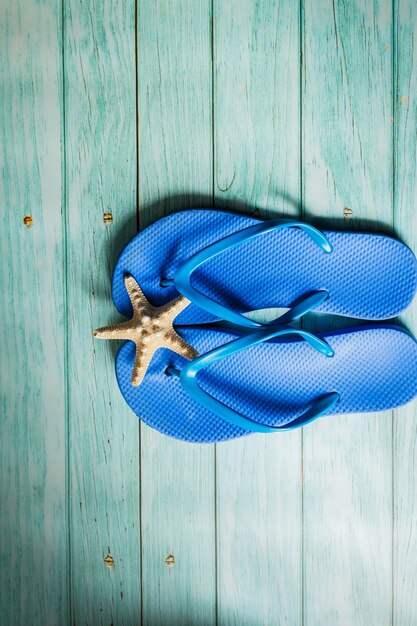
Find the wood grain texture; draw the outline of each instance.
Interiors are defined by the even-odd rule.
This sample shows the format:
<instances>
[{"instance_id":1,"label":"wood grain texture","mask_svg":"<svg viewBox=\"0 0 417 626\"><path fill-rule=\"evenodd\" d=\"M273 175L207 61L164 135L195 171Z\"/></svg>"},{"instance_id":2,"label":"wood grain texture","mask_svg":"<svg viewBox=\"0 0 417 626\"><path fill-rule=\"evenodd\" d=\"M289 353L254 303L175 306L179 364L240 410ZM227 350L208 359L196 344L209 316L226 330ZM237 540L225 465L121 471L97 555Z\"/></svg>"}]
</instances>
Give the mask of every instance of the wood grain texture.
<instances>
[{"instance_id":1,"label":"wood grain texture","mask_svg":"<svg viewBox=\"0 0 417 626\"><path fill-rule=\"evenodd\" d=\"M61 114L61 27L60 4L56 2L40 3L27 0L13 3L0 2L0 56L1 60L0 123L0 213L1 217L0 306L2 322L0 329L0 435L2 444L0 474L2 497L0 511L1 557L0 584L1 623L5 625L42 624L51 625L67 623L67 571L65 466L66 460L65 429L63 235L61 208L60 118ZM32 225L29 229L22 223L25 215L32 216Z\"/></svg>"},{"instance_id":2,"label":"wood grain texture","mask_svg":"<svg viewBox=\"0 0 417 626\"><path fill-rule=\"evenodd\" d=\"M387 1L360 0L349 3L328 0L324 2L306 1L304 10L303 83L303 146L304 216L309 217L344 220L344 207L352 209L352 219L345 223L347 227L353 228L376 225L379 230L385 225L390 230L392 226L392 27L391 3Z\"/></svg>"},{"instance_id":3,"label":"wood grain texture","mask_svg":"<svg viewBox=\"0 0 417 626\"><path fill-rule=\"evenodd\" d=\"M139 170L140 226L144 227L163 215L176 210L210 205L212 201L212 116L210 0L166 0L156 3L149 0L140 0L138 5L139 129ZM215 529L214 494L214 447L188 444L170 439L141 425L142 567L143 623L152 626L157 624L202 626L215 623ZM165 561L172 554L176 564L168 568Z\"/></svg>"},{"instance_id":4,"label":"wood grain texture","mask_svg":"<svg viewBox=\"0 0 417 626\"><path fill-rule=\"evenodd\" d=\"M262 3L251 0L221 2L216 0L214 19L214 55L215 63L214 82L215 104L215 186L217 207L221 201L242 203L251 209L260 208L263 215L297 214L300 176L299 159L299 10L295 3L289 3L278 0Z\"/></svg>"},{"instance_id":5,"label":"wood grain texture","mask_svg":"<svg viewBox=\"0 0 417 626\"><path fill-rule=\"evenodd\" d=\"M219 445L217 449L217 491L219 624L278 624L290 624L295 626L301 623L301 565L302 561L301 544L301 439L299 431L282 437L252 436L247 439Z\"/></svg>"},{"instance_id":6,"label":"wood grain texture","mask_svg":"<svg viewBox=\"0 0 417 626\"><path fill-rule=\"evenodd\" d=\"M139 83L139 158L140 226L145 227L167 213L188 208L212 206L212 122L211 3L207 0L162 0L157 3L147 0L138 0L138 61Z\"/></svg>"},{"instance_id":7,"label":"wood grain texture","mask_svg":"<svg viewBox=\"0 0 417 626\"><path fill-rule=\"evenodd\" d=\"M111 274L122 247L136 232L165 214L191 207L215 207L267 217L288 214L331 228L393 230L417 252L417 148L417 8L413 0L302 0L300 4L277 0L126 0L67 0L0 0L0 215L3 228L0 257L0 439L1 624L7 626L107 625L236 626L414 626L417 622L417 427L416 403L391 413L324 418L302 431L275 436L255 436L214 446L189 445L163 436L140 423L121 398L114 374L115 346L92 340L92 328L120 321L109 294ZM322 316L311 328L346 326L350 322ZM401 319L415 334L417 309L415 303ZM23 216L32 216L32 227L24 227Z\"/></svg>"},{"instance_id":8,"label":"wood grain texture","mask_svg":"<svg viewBox=\"0 0 417 626\"><path fill-rule=\"evenodd\" d=\"M300 191L299 75L300 67L299 13L296 3L276 2L234 1L215 3L214 26L215 92L215 206L259 214L263 217L298 213L297 199ZM298 626L301 622L301 434L296 432L274 436L255 435L240 441L228 442L217 446L218 624L278 625L283 624Z\"/></svg>"},{"instance_id":9,"label":"wood grain texture","mask_svg":"<svg viewBox=\"0 0 417 626\"><path fill-rule=\"evenodd\" d=\"M378 228L390 228L392 220L392 29L391 1L324 2L311 0L304 5L303 42L302 133L303 137L302 156L303 195L306 219L333 228L370 228L377 219ZM304 430L304 620L306 625L370 626L390 623L392 606L392 572L391 551L392 529L392 430L391 413L324 418L312 428ZM352 219L343 223L344 207L352 209ZM314 328L331 325L329 319ZM339 325L348 325L345 319Z\"/></svg>"},{"instance_id":10,"label":"wood grain texture","mask_svg":"<svg viewBox=\"0 0 417 626\"><path fill-rule=\"evenodd\" d=\"M415 252L417 248L417 176L416 172L417 160L416 136L417 128L417 5L411 0L400 0L396 3L395 28L395 101L394 120L395 136L394 221L396 232ZM417 580L416 573L417 551L417 416L416 403L412 402L407 406L395 411L394 452L394 539L393 547L394 561L394 599L393 622L394 626L411 626L417 622ZM415 335L417 331L417 307L415 301L401 320Z\"/></svg>"},{"instance_id":11,"label":"wood grain texture","mask_svg":"<svg viewBox=\"0 0 417 626\"><path fill-rule=\"evenodd\" d=\"M67 199L69 338L69 430L71 513L72 624L101 624L130 625L140 623L139 430L138 421L125 404L119 391L114 373L114 346L92 339L92 329L120 319L111 301L110 280L115 261L121 249L136 230L136 180L135 21L134 2L98 1L85 3L72 0L65 4L65 97ZM109 553L115 565L110 569L103 561ZM112 213L113 223L104 224L103 214Z\"/></svg>"}]
</instances>

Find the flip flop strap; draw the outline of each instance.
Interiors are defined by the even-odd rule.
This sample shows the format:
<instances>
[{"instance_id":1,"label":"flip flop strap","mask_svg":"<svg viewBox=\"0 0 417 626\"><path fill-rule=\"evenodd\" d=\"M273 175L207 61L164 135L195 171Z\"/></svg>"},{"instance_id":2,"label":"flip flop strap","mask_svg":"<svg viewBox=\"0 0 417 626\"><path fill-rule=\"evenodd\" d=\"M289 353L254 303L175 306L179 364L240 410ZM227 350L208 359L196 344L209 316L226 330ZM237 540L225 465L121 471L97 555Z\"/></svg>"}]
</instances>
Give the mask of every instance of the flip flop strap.
<instances>
[{"instance_id":1,"label":"flip flop strap","mask_svg":"<svg viewBox=\"0 0 417 626\"><path fill-rule=\"evenodd\" d=\"M263 328L263 324L249 319L239 312L233 311L194 288L191 284L191 274L205 262L225 251L236 247L243 243L265 234L285 228L297 228L304 231L324 253L329 253L333 250L330 242L324 234L311 225L296 221L284 221L279 219L265 221L229 235L207 246L189 258L177 271L174 278L164 279L160 282L164 287L174 284L178 292L201 308L221 319L246 328L256 329ZM290 320L288 315L284 322L281 319L281 323L288 323ZM305 307L298 317L306 312ZM313 305L317 306L318 302Z\"/></svg>"},{"instance_id":2,"label":"flip flop strap","mask_svg":"<svg viewBox=\"0 0 417 626\"><path fill-rule=\"evenodd\" d=\"M326 341L304 330L281 326L273 328L268 327L241 337L206 353L187 364L181 371L172 367L168 368L168 373L179 376L182 386L195 401L221 418L230 423L249 431L254 432L266 433L290 430L303 426L330 411L339 400L340 394L334 391L326 394L321 397L308 409L304 413L288 423L280 426L270 426L257 422L226 405L209 394L200 387L197 380L198 373L203 369L214 363L245 350L260 343L266 342L276 337L288 335L298 335L308 342L312 347L327 357L333 356L334 352Z\"/></svg>"}]
</instances>

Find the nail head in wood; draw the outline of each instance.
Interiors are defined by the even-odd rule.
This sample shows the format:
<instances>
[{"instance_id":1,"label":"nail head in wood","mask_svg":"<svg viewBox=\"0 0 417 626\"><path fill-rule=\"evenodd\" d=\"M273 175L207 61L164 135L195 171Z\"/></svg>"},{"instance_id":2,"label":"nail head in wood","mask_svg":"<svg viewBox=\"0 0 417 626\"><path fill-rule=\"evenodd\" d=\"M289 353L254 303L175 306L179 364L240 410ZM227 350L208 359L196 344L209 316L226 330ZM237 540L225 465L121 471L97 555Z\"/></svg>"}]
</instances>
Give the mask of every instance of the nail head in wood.
<instances>
[{"instance_id":1,"label":"nail head in wood","mask_svg":"<svg viewBox=\"0 0 417 626\"><path fill-rule=\"evenodd\" d=\"M114 566L114 561L113 557L109 554L104 558L104 564L110 569L112 569Z\"/></svg>"}]
</instances>

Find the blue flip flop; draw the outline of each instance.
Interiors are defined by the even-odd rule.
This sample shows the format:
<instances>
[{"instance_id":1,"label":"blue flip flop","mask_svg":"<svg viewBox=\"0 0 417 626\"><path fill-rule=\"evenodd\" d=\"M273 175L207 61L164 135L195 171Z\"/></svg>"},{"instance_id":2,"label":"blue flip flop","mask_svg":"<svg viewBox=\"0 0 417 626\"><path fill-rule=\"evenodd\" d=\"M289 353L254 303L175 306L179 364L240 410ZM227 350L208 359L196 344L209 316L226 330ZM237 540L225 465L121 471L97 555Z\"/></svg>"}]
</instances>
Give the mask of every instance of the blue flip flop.
<instances>
[{"instance_id":1,"label":"blue flip flop","mask_svg":"<svg viewBox=\"0 0 417 626\"><path fill-rule=\"evenodd\" d=\"M161 219L141 232L126 246L119 259L113 275L113 297L119 312L126 316L132 316L132 309L123 281L125 274L133 276L150 302L158 307L174 299L180 293L193 302L177 317L177 326L209 322L220 319L251 328L259 328L261 324L247 319L242 313L269 307L290 307L316 294L325 295L316 300L316 311L371 320L392 318L405 309L411 301L417 286L417 261L411 250L396 239L383 235L365 233L320 231L302 222L275 220L262 221L246 216L210 210L195 209L177 213Z\"/></svg>"},{"instance_id":2,"label":"blue flip flop","mask_svg":"<svg viewBox=\"0 0 417 626\"><path fill-rule=\"evenodd\" d=\"M177 325L177 319L192 305L182 296L160 307L151 306L132 276L125 276L123 284L134 315L130 321L94 332L97 337L128 339L117 354L116 373L120 389L127 403L144 422L163 433L190 442L218 442L257 432L278 432L302 426L323 415L384 410L404 404L417 395L417 343L407 331L391 325L359 327L350 330L330 332L316 336L304 330L274 324L255 329L240 328L233 331L213 324L187 327ZM119 309L122 305L121 290L116 290L115 304Z\"/></svg>"}]
</instances>

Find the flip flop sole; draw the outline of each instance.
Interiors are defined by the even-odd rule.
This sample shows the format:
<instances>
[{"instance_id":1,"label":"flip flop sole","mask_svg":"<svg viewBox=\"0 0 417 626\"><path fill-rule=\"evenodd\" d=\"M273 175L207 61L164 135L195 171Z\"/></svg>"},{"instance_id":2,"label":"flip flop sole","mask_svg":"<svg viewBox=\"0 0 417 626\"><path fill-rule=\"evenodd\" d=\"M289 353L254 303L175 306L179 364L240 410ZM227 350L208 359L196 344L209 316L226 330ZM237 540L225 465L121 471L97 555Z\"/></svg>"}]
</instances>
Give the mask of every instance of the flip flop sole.
<instances>
[{"instance_id":1,"label":"flip flop sole","mask_svg":"<svg viewBox=\"0 0 417 626\"><path fill-rule=\"evenodd\" d=\"M306 233L293 227L268 233L222 253L205 263L193 273L192 283L195 288L229 308L239 312L247 312L268 307L291 307L302 295L321 290L327 290L330 296L316 311L372 320L392 318L405 309L411 301L417 286L417 261L411 250L399 241L388 236L353 232L324 232L333 246L333 251L327 255L313 243ZM184 262L203 248L228 235L260 222L250 217L217 211L196 209L178 213L161 219L138 234L124 249L115 268L112 285L114 302L120 313L129 317L133 313L123 282L124 274L131 274L139 284L150 302L158 307L179 295L174 286L161 287L161 280L173 277ZM205 323L215 318L192 303L179 316L177 324Z\"/></svg>"},{"instance_id":2,"label":"flip flop sole","mask_svg":"<svg viewBox=\"0 0 417 626\"><path fill-rule=\"evenodd\" d=\"M229 357L200 372L199 381L202 388L220 401L256 421L271 426L284 425L300 415L321 396L332 391L337 391L341 397L332 414L380 411L405 404L417 394L417 343L408 332L393 326L369 326L319 335L328 342L335 352L334 357L327 357L314 350L304 340L273 341L251 347L246 351ZM193 400L183 388L179 379L166 373L169 366L181 369L187 362L184 358L166 349L160 349L155 353L142 384L138 388L131 385L131 377L135 351L134 343L128 342L119 349L116 361L116 374L121 391L126 401L136 414L150 426L167 435L190 442L217 442L247 435L247 431L233 425L218 417ZM223 331L177 328L182 337L202 354L237 337Z\"/></svg>"}]
</instances>

